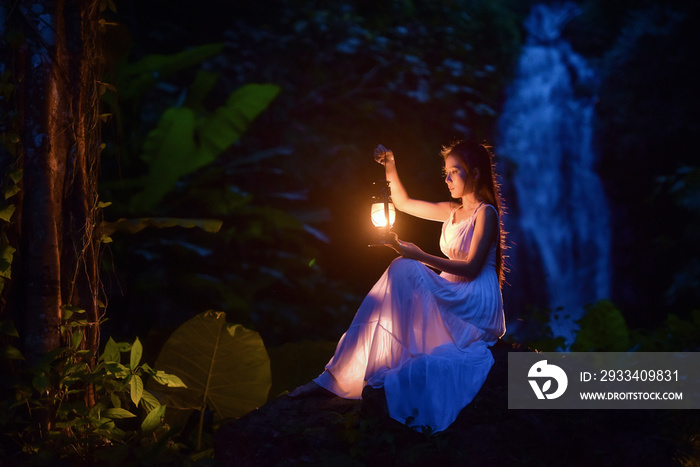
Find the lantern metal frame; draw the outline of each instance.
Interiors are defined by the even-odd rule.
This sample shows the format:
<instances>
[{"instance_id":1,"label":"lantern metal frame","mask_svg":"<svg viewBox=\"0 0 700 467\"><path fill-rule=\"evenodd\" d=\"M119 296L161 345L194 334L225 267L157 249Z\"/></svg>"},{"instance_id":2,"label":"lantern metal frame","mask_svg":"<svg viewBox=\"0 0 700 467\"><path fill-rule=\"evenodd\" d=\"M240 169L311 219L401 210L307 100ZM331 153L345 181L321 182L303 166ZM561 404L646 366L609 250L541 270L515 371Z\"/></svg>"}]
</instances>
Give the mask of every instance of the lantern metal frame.
<instances>
[{"instance_id":1,"label":"lantern metal frame","mask_svg":"<svg viewBox=\"0 0 700 467\"><path fill-rule=\"evenodd\" d=\"M386 180L373 181L373 186L378 187L377 194L372 197L373 202L370 212L371 219L378 232L374 242L368 246L383 246L393 242L392 229L395 221L396 213L395 208L391 200L390 182ZM375 216L376 212L373 207L377 204L383 204L383 222L379 224L375 222Z\"/></svg>"}]
</instances>

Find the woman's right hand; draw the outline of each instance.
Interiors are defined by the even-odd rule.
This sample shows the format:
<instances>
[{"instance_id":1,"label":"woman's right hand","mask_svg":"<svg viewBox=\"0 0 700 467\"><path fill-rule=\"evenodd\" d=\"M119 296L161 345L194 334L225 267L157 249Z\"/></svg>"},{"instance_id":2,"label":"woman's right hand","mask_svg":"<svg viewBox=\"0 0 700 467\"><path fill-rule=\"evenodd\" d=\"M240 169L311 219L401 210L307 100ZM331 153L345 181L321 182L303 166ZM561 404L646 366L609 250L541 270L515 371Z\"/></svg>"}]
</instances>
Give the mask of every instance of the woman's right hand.
<instances>
[{"instance_id":1,"label":"woman's right hand","mask_svg":"<svg viewBox=\"0 0 700 467\"><path fill-rule=\"evenodd\" d=\"M385 166L387 162L394 162L394 157L393 152L380 144L377 147L374 152L375 161Z\"/></svg>"}]
</instances>

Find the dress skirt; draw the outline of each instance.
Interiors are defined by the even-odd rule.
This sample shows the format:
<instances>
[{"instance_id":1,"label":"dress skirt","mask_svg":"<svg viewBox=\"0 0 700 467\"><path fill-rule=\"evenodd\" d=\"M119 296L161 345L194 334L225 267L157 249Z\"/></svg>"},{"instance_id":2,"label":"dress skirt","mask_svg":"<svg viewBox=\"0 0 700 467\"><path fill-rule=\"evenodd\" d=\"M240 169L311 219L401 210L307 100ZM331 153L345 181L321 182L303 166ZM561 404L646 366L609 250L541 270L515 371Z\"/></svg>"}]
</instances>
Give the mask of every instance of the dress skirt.
<instances>
[{"instance_id":1,"label":"dress skirt","mask_svg":"<svg viewBox=\"0 0 700 467\"><path fill-rule=\"evenodd\" d=\"M492 259L474 280L468 281L446 274L440 275L420 262L403 258L395 259L361 304L349 328L339 341L335 354L324 371L314 382L343 398L360 398L364 386L384 387L390 416L418 430L436 432L445 430L456 418L459 413L475 396L483 384L494 361L489 348L505 331L500 289Z\"/></svg>"}]
</instances>

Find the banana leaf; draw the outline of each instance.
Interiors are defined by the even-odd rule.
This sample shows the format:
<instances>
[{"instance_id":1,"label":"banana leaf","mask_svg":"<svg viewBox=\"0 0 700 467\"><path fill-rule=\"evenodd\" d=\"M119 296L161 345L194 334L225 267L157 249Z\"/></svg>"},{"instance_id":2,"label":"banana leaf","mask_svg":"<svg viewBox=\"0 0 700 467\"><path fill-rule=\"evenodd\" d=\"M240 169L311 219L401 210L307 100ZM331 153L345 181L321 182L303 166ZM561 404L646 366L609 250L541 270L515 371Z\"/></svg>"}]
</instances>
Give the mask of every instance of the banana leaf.
<instances>
[{"instance_id":1,"label":"banana leaf","mask_svg":"<svg viewBox=\"0 0 700 467\"><path fill-rule=\"evenodd\" d=\"M132 209L150 210L169 192L174 189L180 178L213 162L221 154L240 139L254 119L267 108L280 91L280 87L270 84L249 84L240 88L230 95L226 102L212 113L203 117L198 117L195 110L187 107L172 107L164 112L156 128L151 131L144 142L141 158L149 165L149 173L144 182L144 188L132 198Z\"/></svg>"},{"instance_id":2,"label":"banana leaf","mask_svg":"<svg viewBox=\"0 0 700 467\"><path fill-rule=\"evenodd\" d=\"M113 222L103 222L101 225L103 236L108 236L118 231L134 234L148 227L163 228L177 227L190 228L197 227L209 233L215 233L219 231L222 225L222 221L215 219L200 219L178 218L121 218Z\"/></svg>"},{"instance_id":3,"label":"banana leaf","mask_svg":"<svg viewBox=\"0 0 700 467\"><path fill-rule=\"evenodd\" d=\"M192 410L203 411L206 407L213 411L218 419L237 418L260 406L266 402L271 385L270 361L260 335L239 325L226 323L226 313L209 311L198 315L181 325L165 343L154 366L163 371L180 377L188 388L167 388L151 379L147 385L148 389L158 397L162 403L168 405L168 414L172 409L184 411L188 417Z\"/></svg>"}]
</instances>

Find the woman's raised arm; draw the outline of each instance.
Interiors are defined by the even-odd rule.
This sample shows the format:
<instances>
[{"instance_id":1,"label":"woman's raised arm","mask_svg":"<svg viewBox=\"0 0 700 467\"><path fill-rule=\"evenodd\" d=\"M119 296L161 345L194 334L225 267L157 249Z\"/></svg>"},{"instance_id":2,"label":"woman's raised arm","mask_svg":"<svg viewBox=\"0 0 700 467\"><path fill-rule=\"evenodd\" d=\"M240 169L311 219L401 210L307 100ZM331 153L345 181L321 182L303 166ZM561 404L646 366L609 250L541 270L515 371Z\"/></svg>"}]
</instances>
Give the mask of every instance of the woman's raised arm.
<instances>
[{"instance_id":1,"label":"woman's raised arm","mask_svg":"<svg viewBox=\"0 0 700 467\"><path fill-rule=\"evenodd\" d=\"M396 166L395 158L392 151L380 145L375 150L374 156L376 161L385 166L386 178L390 184L392 200L396 208L400 211L413 216L425 219L437 221L444 221L449 218L450 213L456 204L449 202L432 202L410 198L399 177Z\"/></svg>"}]
</instances>

